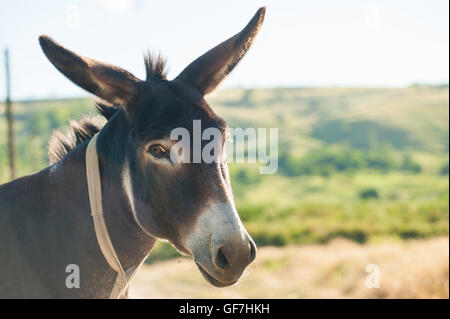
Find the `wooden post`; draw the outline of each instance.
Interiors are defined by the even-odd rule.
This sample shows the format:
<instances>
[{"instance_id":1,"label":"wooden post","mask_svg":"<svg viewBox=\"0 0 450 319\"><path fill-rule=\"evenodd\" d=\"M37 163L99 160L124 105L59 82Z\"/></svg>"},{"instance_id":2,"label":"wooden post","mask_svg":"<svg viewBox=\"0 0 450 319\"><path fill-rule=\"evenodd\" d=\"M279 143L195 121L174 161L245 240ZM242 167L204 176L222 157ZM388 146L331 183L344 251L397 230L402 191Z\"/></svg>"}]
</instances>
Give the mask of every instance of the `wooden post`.
<instances>
[{"instance_id":1,"label":"wooden post","mask_svg":"<svg viewBox=\"0 0 450 319\"><path fill-rule=\"evenodd\" d=\"M10 96L10 79L9 56L9 52L7 48L6 48L4 53L5 57L5 63L6 85L6 107L7 129L8 146L9 154L10 178L14 180L16 176L15 159L15 148L14 139L13 120L13 115L12 104Z\"/></svg>"}]
</instances>

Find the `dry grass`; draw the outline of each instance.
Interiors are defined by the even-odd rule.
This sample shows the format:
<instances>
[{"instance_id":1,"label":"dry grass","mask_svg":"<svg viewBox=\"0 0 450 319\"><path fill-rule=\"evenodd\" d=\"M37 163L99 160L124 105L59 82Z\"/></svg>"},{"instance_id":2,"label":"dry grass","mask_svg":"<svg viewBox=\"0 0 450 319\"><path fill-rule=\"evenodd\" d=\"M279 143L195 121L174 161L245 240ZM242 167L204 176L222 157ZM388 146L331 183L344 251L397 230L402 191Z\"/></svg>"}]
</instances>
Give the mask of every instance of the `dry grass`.
<instances>
[{"instance_id":1,"label":"dry grass","mask_svg":"<svg viewBox=\"0 0 450 319\"><path fill-rule=\"evenodd\" d=\"M192 261L182 258L144 266L136 275L131 284L131 297L144 298L449 298L449 237L407 241L374 245L361 245L345 240L336 240L327 245L291 246L279 248L275 247L264 247L259 250L257 259L240 282L234 286L220 289L210 286L201 276ZM365 284L368 275L365 271L368 264L377 264L380 270L380 288L367 288Z\"/></svg>"}]
</instances>

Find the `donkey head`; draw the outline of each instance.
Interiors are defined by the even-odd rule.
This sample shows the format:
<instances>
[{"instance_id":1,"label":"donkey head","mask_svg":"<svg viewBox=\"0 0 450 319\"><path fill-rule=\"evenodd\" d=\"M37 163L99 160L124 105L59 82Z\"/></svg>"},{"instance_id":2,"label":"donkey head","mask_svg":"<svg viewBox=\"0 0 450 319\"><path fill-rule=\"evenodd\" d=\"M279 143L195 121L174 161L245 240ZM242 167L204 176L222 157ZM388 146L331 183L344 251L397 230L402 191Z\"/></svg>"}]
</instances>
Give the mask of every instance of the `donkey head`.
<instances>
[{"instance_id":1,"label":"donkey head","mask_svg":"<svg viewBox=\"0 0 450 319\"><path fill-rule=\"evenodd\" d=\"M144 82L123 69L81 56L61 46L45 35L39 38L43 51L56 68L76 84L106 101L122 108L114 115L124 117L128 126L124 152L123 175L123 186L129 198L136 222L149 236L170 241L180 251L193 257L204 277L214 286L227 286L236 282L244 270L255 258L256 246L242 224L235 208L224 150L224 144L227 127L225 121L216 115L203 97L216 88L221 81L228 75L250 47L263 21L265 8L261 8L243 30L201 56L184 69L173 81L166 80L164 73L164 60L146 58L147 78ZM181 128L190 133L188 145L200 144L200 153L206 140L195 141L195 122L201 123L200 133L203 137L212 127L222 138L219 150L214 156L215 161L195 161L196 152L173 151L178 141L170 137L174 129ZM189 161L174 161L173 153L185 156Z\"/></svg>"}]
</instances>

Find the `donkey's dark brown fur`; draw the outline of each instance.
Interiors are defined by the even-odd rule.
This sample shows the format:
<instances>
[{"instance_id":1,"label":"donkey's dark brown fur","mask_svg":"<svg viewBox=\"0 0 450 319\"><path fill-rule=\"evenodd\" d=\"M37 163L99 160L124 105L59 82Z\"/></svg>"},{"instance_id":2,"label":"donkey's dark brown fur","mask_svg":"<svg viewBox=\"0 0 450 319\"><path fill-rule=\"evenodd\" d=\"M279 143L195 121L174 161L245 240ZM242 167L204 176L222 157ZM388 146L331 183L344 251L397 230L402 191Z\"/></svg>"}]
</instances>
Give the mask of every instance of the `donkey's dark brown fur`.
<instances>
[{"instance_id":1,"label":"donkey's dark brown fur","mask_svg":"<svg viewBox=\"0 0 450 319\"><path fill-rule=\"evenodd\" d=\"M107 120L104 124L89 118L71 122L72 131L67 135L55 132L50 142L49 155L52 165L34 174L20 178L0 186L0 297L104 298L109 297L117 275L107 263L98 244L91 216L87 184L85 159L87 146L91 138L97 133L97 149L100 173L104 219L113 245L124 269L131 272L146 258L158 238L168 240L181 252L192 257L207 281L216 286L222 287L235 283L255 257L256 247L240 221L235 208L225 157L219 156L215 162L175 163L168 154L176 142L168 138L175 128L182 128L190 133L190 146L194 143L194 120L200 120L202 132L212 127L225 134L226 122L216 115L203 96L212 91L233 68L250 46L263 20L265 9L261 8L243 30L195 60L173 80L166 79L164 68L165 63L161 56L145 59L147 74L146 80L140 80L125 70L79 55L57 43L47 36L41 36L39 40L45 54L56 68L76 84L112 105L100 103L96 107ZM80 288L69 288L66 283L68 266L74 264L80 268ZM201 146L209 141L201 140Z\"/></svg>"}]
</instances>

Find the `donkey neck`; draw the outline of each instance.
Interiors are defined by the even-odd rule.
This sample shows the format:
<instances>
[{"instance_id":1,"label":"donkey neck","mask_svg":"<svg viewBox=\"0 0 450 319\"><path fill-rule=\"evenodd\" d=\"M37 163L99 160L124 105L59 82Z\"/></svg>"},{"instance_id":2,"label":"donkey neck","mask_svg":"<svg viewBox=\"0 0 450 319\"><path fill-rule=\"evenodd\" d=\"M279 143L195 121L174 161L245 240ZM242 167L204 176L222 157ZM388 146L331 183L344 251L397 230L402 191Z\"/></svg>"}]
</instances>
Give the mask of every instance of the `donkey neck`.
<instances>
[{"instance_id":1,"label":"donkey neck","mask_svg":"<svg viewBox=\"0 0 450 319\"><path fill-rule=\"evenodd\" d=\"M144 258L148 255L156 240L141 229L134 217L132 205L134 199L129 197L134 195L127 192L124 188L124 170L129 168L126 153L129 146L128 138L129 130L129 124L124 112L120 110L113 116L99 133L97 140L97 150L100 169L100 173L102 192L102 199L105 222L112 242L122 266L125 271L140 264Z\"/></svg>"},{"instance_id":2,"label":"donkey neck","mask_svg":"<svg viewBox=\"0 0 450 319\"><path fill-rule=\"evenodd\" d=\"M140 264L144 258L148 255L156 240L143 232L134 219L129 199L123 187L122 174L125 165L128 133L128 124L125 115L122 111L118 111L107 123L99 133L97 140L97 149L100 172L102 195L102 200L104 217L110 238L123 268L126 271ZM88 195L85 159L87 147L89 140L78 146L63 159L50 168L54 188L58 189L58 186L66 185L68 179L74 181L71 185L71 190L73 194L73 203L65 203L77 207L85 212L81 216L89 219L90 226L93 226ZM88 231L92 232L94 227L91 227ZM81 198L77 194L84 194Z\"/></svg>"}]
</instances>

